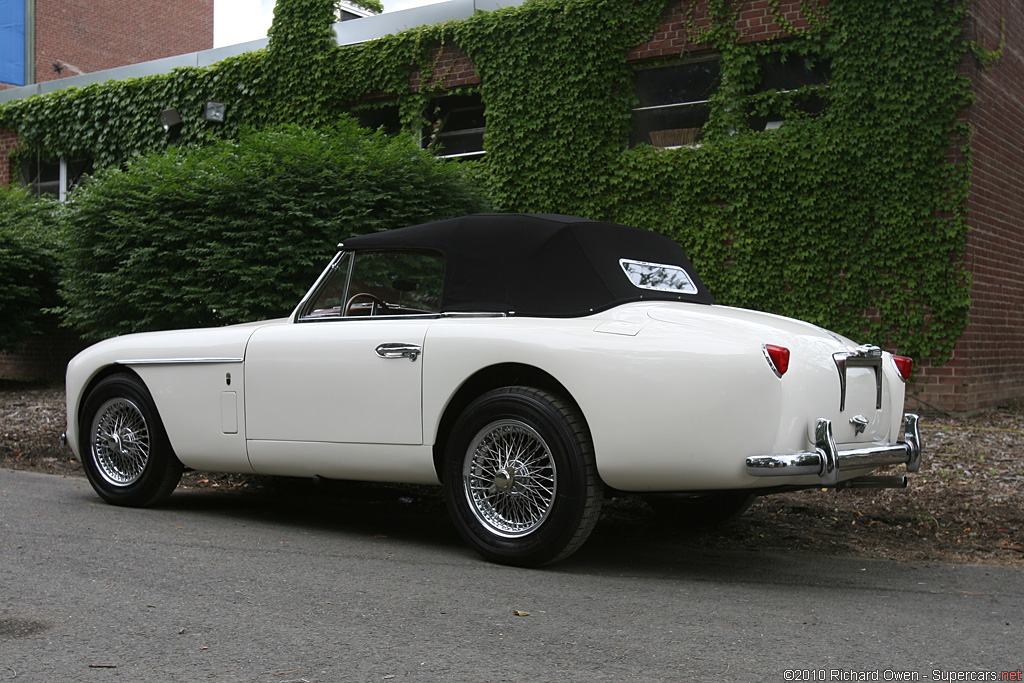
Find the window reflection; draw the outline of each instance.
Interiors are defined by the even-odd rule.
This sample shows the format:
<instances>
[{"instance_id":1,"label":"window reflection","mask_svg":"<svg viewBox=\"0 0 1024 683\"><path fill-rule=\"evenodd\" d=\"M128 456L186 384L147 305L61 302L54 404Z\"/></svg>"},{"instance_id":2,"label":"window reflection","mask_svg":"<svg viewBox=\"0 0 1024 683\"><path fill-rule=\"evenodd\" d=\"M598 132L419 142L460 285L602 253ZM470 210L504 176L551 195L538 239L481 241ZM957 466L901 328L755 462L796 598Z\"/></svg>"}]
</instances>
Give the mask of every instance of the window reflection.
<instances>
[{"instance_id":1,"label":"window reflection","mask_svg":"<svg viewBox=\"0 0 1024 683\"><path fill-rule=\"evenodd\" d=\"M684 294L695 294L697 289L690 277L681 267L626 259L620 259L620 265L632 284L638 288Z\"/></svg>"}]
</instances>

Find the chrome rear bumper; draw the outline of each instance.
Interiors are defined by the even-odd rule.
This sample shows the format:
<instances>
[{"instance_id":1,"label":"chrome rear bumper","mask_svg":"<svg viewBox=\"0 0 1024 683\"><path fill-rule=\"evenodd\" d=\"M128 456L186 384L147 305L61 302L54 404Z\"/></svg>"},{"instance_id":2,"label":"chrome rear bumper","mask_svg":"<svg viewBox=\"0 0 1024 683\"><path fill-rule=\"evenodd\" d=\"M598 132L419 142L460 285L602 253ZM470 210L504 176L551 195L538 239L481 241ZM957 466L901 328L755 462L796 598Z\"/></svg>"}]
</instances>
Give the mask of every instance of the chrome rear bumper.
<instances>
[{"instance_id":1,"label":"chrome rear bumper","mask_svg":"<svg viewBox=\"0 0 1024 683\"><path fill-rule=\"evenodd\" d=\"M908 472L917 472L921 465L921 443L917 415L907 413L904 417L904 440L890 446L880 446L839 451L834 441L831 421L823 418L817 421L815 431L815 451L791 454L751 456L746 459L746 471L749 475L761 477L806 475L818 475L822 487L838 486L842 471L871 469L887 465L905 464Z\"/></svg>"}]
</instances>

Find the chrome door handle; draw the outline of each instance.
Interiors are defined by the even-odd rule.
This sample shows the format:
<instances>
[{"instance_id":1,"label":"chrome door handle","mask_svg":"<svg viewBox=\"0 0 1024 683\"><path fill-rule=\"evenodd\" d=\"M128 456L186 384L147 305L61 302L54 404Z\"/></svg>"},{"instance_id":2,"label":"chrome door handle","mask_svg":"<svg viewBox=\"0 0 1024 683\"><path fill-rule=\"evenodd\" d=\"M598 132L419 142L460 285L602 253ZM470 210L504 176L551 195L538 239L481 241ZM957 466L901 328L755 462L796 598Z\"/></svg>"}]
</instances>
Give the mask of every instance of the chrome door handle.
<instances>
[{"instance_id":1,"label":"chrome door handle","mask_svg":"<svg viewBox=\"0 0 1024 683\"><path fill-rule=\"evenodd\" d=\"M402 358L408 358L414 362L422 352L422 347L419 345L403 343L386 343L377 346L375 350L377 355L381 358L389 359Z\"/></svg>"}]
</instances>

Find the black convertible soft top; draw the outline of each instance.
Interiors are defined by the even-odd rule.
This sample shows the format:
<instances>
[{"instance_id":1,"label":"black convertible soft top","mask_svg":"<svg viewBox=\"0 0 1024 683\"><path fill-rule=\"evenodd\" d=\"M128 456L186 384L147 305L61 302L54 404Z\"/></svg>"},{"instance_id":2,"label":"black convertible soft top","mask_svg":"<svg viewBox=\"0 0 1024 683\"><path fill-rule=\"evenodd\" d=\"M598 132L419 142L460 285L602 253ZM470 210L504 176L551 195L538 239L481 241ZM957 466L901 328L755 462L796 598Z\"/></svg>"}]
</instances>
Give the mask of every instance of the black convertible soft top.
<instances>
[{"instance_id":1,"label":"black convertible soft top","mask_svg":"<svg viewBox=\"0 0 1024 683\"><path fill-rule=\"evenodd\" d=\"M667 300L712 304L714 299L698 277L682 248L669 238L650 231L569 216L546 214L477 214L349 238L339 246L346 251L409 249L436 251L445 256L445 281L440 310L447 312L500 312L526 316L565 317L585 315L628 302L647 300ZM629 279L621 260L675 266L685 271L694 285L693 294L638 287Z\"/></svg>"}]
</instances>

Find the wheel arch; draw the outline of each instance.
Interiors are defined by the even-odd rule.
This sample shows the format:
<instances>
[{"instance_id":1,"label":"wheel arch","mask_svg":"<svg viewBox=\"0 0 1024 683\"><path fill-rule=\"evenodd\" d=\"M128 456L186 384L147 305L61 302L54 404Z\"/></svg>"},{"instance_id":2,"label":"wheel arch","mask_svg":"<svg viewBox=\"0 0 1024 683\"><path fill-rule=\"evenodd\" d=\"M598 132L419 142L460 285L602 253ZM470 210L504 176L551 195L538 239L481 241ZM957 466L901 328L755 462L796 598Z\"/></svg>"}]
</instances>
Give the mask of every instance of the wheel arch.
<instances>
[{"instance_id":1,"label":"wheel arch","mask_svg":"<svg viewBox=\"0 0 1024 683\"><path fill-rule=\"evenodd\" d=\"M98 370L87 382L75 411L79 423L75 438L78 442L78 455L92 487L108 503L133 507L145 507L162 502L172 493L180 480L183 466L171 446L150 389L137 372L115 363Z\"/></svg>"},{"instance_id":2,"label":"wheel arch","mask_svg":"<svg viewBox=\"0 0 1024 683\"><path fill-rule=\"evenodd\" d=\"M83 424L83 413L88 397L103 380L113 375L120 374L132 375L145 389L152 398L152 393L148 385L140 375L128 366L113 362L98 369L81 388L75 399L73 418L74 422L73 429L69 423L69 430L67 434L69 446L80 460L85 454L79 452L79 447L78 443L82 434L87 427ZM154 401L154 409L159 413Z\"/></svg>"},{"instance_id":3,"label":"wheel arch","mask_svg":"<svg viewBox=\"0 0 1024 683\"><path fill-rule=\"evenodd\" d=\"M77 403L75 407L75 416L80 429L82 424L82 413L88 396L102 380L112 375L119 374L129 374L135 377L146 389L146 391L152 395L150 389L141 376L128 366L116 363L114 363L103 367L96 372L85 385L77 398Z\"/></svg>"},{"instance_id":4,"label":"wheel arch","mask_svg":"<svg viewBox=\"0 0 1024 683\"><path fill-rule=\"evenodd\" d=\"M555 394L569 402L586 418L578 403L566 387L549 373L535 366L518 363L503 363L490 366L479 370L464 381L446 405L439 422L432 453L434 467L439 481L443 481L444 461L445 448L453 427L460 414L474 399L491 390L506 386L528 386Z\"/></svg>"}]
</instances>

